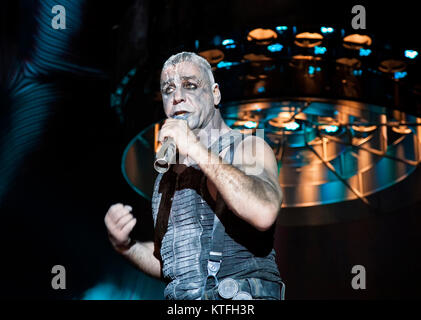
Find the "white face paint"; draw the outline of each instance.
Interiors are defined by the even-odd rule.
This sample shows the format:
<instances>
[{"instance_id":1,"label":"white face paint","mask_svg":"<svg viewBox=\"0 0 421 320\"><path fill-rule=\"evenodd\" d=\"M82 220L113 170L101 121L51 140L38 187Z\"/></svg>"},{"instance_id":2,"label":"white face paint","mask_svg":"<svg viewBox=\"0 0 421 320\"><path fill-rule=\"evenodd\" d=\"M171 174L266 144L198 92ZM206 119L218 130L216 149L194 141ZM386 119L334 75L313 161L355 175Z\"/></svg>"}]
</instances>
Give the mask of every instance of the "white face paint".
<instances>
[{"instance_id":1,"label":"white face paint","mask_svg":"<svg viewBox=\"0 0 421 320\"><path fill-rule=\"evenodd\" d=\"M180 63L166 67L161 74L161 90L163 101L163 105L166 116L174 118L176 116L186 119L191 130L204 128L211 120L215 113L214 102L215 103L213 89L208 76L204 69L193 62L180 62Z\"/></svg>"}]
</instances>

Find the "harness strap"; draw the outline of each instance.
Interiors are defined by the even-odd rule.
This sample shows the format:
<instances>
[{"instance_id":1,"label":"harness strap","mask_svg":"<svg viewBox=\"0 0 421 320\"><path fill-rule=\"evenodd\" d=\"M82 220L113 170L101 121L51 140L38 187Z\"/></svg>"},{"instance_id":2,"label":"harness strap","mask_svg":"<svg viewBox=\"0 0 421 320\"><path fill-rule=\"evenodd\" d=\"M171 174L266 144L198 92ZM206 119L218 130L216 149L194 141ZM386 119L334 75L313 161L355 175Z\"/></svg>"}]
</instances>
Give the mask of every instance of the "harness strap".
<instances>
[{"instance_id":1,"label":"harness strap","mask_svg":"<svg viewBox=\"0 0 421 320\"><path fill-rule=\"evenodd\" d=\"M223 257L224 239L225 229L223 225L215 213L214 219L213 230L211 242L211 249L209 254L209 258L207 266L208 271L208 275L205 280L205 283L203 287L203 291L205 291L206 284L209 277L213 277L215 280L217 286L218 284L217 274L220 268L222 261ZM229 140L226 139L224 140L225 135L220 136L218 140L218 154L229 145L229 151L224 157L229 164L232 164L234 155L235 148L239 142L243 140L245 136L244 134L240 134L236 136L229 135ZM221 194L217 193L217 202L219 199ZM215 143L210 147L213 151Z\"/></svg>"}]
</instances>

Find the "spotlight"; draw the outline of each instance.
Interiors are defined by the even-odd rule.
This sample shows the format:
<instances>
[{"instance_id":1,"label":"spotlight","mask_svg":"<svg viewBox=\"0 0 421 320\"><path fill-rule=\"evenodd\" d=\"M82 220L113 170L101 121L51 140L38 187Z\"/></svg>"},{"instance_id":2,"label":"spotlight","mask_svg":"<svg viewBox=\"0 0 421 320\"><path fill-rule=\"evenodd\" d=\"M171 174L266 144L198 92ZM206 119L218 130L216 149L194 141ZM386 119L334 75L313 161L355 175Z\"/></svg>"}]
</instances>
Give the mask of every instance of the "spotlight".
<instances>
[{"instance_id":1,"label":"spotlight","mask_svg":"<svg viewBox=\"0 0 421 320\"><path fill-rule=\"evenodd\" d=\"M308 70L308 74L312 75L316 72L322 71L321 70L321 68L319 67L309 66Z\"/></svg>"},{"instance_id":2,"label":"spotlight","mask_svg":"<svg viewBox=\"0 0 421 320\"><path fill-rule=\"evenodd\" d=\"M267 47L268 51L273 52L280 52L282 50L283 46L281 44L277 43L270 45Z\"/></svg>"},{"instance_id":3,"label":"spotlight","mask_svg":"<svg viewBox=\"0 0 421 320\"><path fill-rule=\"evenodd\" d=\"M224 39L222 42L222 44L223 46L232 45L235 43L233 39Z\"/></svg>"},{"instance_id":4,"label":"spotlight","mask_svg":"<svg viewBox=\"0 0 421 320\"><path fill-rule=\"evenodd\" d=\"M328 133L334 133L338 131L339 127L334 125L327 125L329 126L325 126L324 128L321 128Z\"/></svg>"},{"instance_id":5,"label":"spotlight","mask_svg":"<svg viewBox=\"0 0 421 320\"><path fill-rule=\"evenodd\" d=\"M300 125L295 121L290 119L293 115L293 113L289 112L280 112L277 116L269 120L269 125L276 128L282 129L282 128L290 131L294 131L299 128Z\"/></svg>"},{"instance_id":6,"label":"spotlight","mask_svg":"<svg viewBox=\"0 0 421 320\"><path fill-rule=\"evenodd\" d=\"M395 72L394 75L394 79L401 79L407 76L407 72L405 71L401 72Z\"/></svg>"},{"instance_id":7,"label":"spotlight","mask_svg":"<svg viewBox=\"0 0 421 320\"><path fill-rule=\"evenodd\" d=\"M407 74L406 70L406 66L407 66L405 62L399 60L389 59L390 60L385 60L380 63L379 67L378 67L381 72L386 73L392 75L394 79L399 79L404 78Z\"/></svg>"},{"instance_id":8,"label":"spotlight","mask_svg":"<svg viewBox=\"0 0 421 320\"><path fill-rule=\"evenodd\" d=\"M217 65L217 68L224 68L232 66L232 62L221 61L221 63L220 61Z\"/></svg>"},{"instance_id":9,"label":"spotlight","mask_svg":"<svg viewBox=\"0 0 421 320\"><path fill-rule=\"evenodd\" d=\"M314 48L314 54L323 54L327 51L326 47L321 47L317 46L315 47Z\"/></svg>"},{"instance_id":10,"label":"spotlight","mask_svg":"<svg viewBox=\"0 0 421 320\"><path fill-rule=\"evenodd\" d=\"M257 44L262 45L266 45L270 44L273 40L277 38L277 33L270 29L266 29L258 28L249 32L247 38L248 41L255 41L256 43Z\"/></svg>"},{"instance_id":11,"label":"spotlight","mask_svg":"<svg viewBox=\"0 0 421 320\"><path fill-rule=\"evenodd\" d=\"M217 68L225 68L229 69L232 66L239 64L239 62L234 62L222 61L217 64Z\"/></svg>"},{"instance_id":12,"label":"spotlight","mask_svg":"<svg viewBox=\"0 0 421 320\"><path fill-rule=\"evenodd\" d=\"M318 118L318 122L323 124L318 125L318 129L322 131L324 131L331 134L336 133L339 129L340 124L339 123L337 120L331 117L325 117L319 116Z\"/></svg>"},{"instance_id":13,"label":"spotlight","mask_svg":"<svg viewBox=\"0 0 421 320\"><path fill-rule=\"evenodd\" d=\"M276 29L279 33L283 33L281 32L288 30L288 27L286 26L277 26Z\"/></svg>"},{"instance_id":14,"label":"spotlight","mask_svg":"<svg viewBox=\"0 0 421 320\"><path fill-rule=\"evenodd\" d=\"M377 126L375 125L368 126L366 125L352 125L351 127L355 132L360 133L370 133L377 129Z\"/></svg>"},{"instance_id":15,"label":"spotlight","mask_svg":"<svg viewBox=\"0 0 421 320\"><path fill-rule=\"evenodd\" d=\"M404 54L406 58L413 59L414 59L418 56L418 52L414 50L405 50Z\"/></svg>"},{"instance_id":16,"label":"spotlight","mask_svg":"<svg viewBox=\"0 0 421 320\"><path fill-rule=\"evenodd\" d=\"M371 54L371 50L369 49L360 48L359 53L360 56L369 56Z\"/></svg>"},{"instance_id":17,"label":"spotlight","mask_svg":"<svg viewBox=\"0 0 421 320\"><path fill-rule=\"evenodd\" d=\"M404 125L398 125L400 126L392 127L392 131L393 131L399 134L404 135L409 134L413 131L411 129Z\"/></svg>"},{"instance_id":18,"label":"spotlight","mask_svg":"<svg viewBox=\"0 0 421 320\"><path fill-rule=\"evenodd\" d=\"M333 33L334 29L331 27L321 27L321 29L320 29L323 34L332 33Z\"/></svg>"},{"instance_id":19,"label":"spotlight","mask_svg":"<svg viewBox=\"0 0 421 320\"><path fill-rule=\"evenodd\" d=\"M257 123L253 121L248 121L244 123L244 126L249 129L252 129L257 127Z\"/></svg>"},{"instance_id":20,"label":"spotlight","mask_svg":"<svg viewBox=\"0 0 421 320\"><path fill-rule=\"evenodd\" d=\"M345 36L343 39L343 46L348 49L355 50L359 50L363 48L365 48L371 45L372 44L372 40L369 36L365 35L355 34L350 34L352 35Z\"/></svg>"},{"instance_id":21,"label":"spotlight","mask_svg":"<svg viewBox=\"0 0 421 320\"><path fill-rule=\"evenodd\" d=\"M295 38L294 44L295 44L300 47L307 48L312 48L316 46L318 46L322 44L323 37L321 34L317 33L303 32L304 33L297 34Z\"/></svg>"},{"instance_id":22,"label":"spotlight","mask_svg":"<svg viewBox=\"0 0 421 320\"><path fill-rule=\"evenodd\" d=\"M284 125L285 130L294 131L298 129L300 125L297 122L293 121L291 122L285 123L285 127Z\"/></svg>"},{"instance_id":23,"label":"spotlight","mask_svg":"<svg viewBox=\"0 0 421 320\"><path fill-rule=\"evenodd\" d=\"M250 133L254 131L253 129L257 128L258 126L258 122L254 121L237 120L232 123L231 124L229 120L227 123L231 127L237 129L238 129L243 133Z\"/></svg>"}]
</instances>

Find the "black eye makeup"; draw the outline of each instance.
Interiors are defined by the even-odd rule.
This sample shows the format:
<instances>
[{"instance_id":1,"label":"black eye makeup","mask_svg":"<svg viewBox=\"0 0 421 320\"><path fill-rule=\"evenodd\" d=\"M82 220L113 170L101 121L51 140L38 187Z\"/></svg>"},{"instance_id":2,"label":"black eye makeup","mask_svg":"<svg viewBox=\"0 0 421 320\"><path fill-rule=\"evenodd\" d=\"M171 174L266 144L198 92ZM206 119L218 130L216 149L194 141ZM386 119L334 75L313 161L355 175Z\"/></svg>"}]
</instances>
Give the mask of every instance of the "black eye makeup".
<instances>
[{"instance_id":1,"label":"black eye makeup","mask_svg":"<svg viewBox=\"0 0 421 320\"><path fill-rule=\"evenodd\" d=\"M195 76L183 76L184 77L181 77L182 82L181 86L185 89L190 90L195 90L200 87L202 83L200 79L199 79ZM170 79L163 83L162 89L161 90L163 94L167 95L172 93L176 90L176 86L173 81L174 80Z\"/></svg>"},{"instance_id":2,"label":"black eye makeup","mask_svg":"<svg viewBox=\"0 0 421 320\"><path fill-rule=\"evenodd\" d=\"M183 84L184 88L191 90L197 89L198 85L192 82L186 82L184 83Z\"/></svg>"},{"instance_id":3,"label":"black eye makeup","mask_svg":"<svg viewBox=\"0 0 421 320\"><path fill-rule=\"evenodd\" d=\"M176 88L172 85L168 85L168 86L163 87L162 91L164 94L168 94L172 93L175 89Z\"/></svg>"}]
</instances>

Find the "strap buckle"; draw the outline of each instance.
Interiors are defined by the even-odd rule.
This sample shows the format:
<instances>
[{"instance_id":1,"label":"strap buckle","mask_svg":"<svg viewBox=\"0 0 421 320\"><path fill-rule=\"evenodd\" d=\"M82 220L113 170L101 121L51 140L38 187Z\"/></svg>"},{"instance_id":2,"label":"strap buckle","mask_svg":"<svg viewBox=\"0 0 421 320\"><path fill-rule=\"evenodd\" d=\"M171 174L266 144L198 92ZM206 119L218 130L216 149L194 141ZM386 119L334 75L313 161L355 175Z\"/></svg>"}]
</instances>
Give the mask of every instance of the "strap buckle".
<instances>
[{"instance_id":1,"label":"strap buckle","mask_svg":"<svg viewBox=\"0 0 421 320\"><path fill-rule=\"evenodd\" d=\"M208 263L207 267L208 271L208 274L205 280L205 283L206 285L206 281L209 277L213 277L215 281L215 286L219 286L219 282L217 276L216 276L220 268L221 261L213 261L209 260Z\"/></svg>"}]
</instances>

